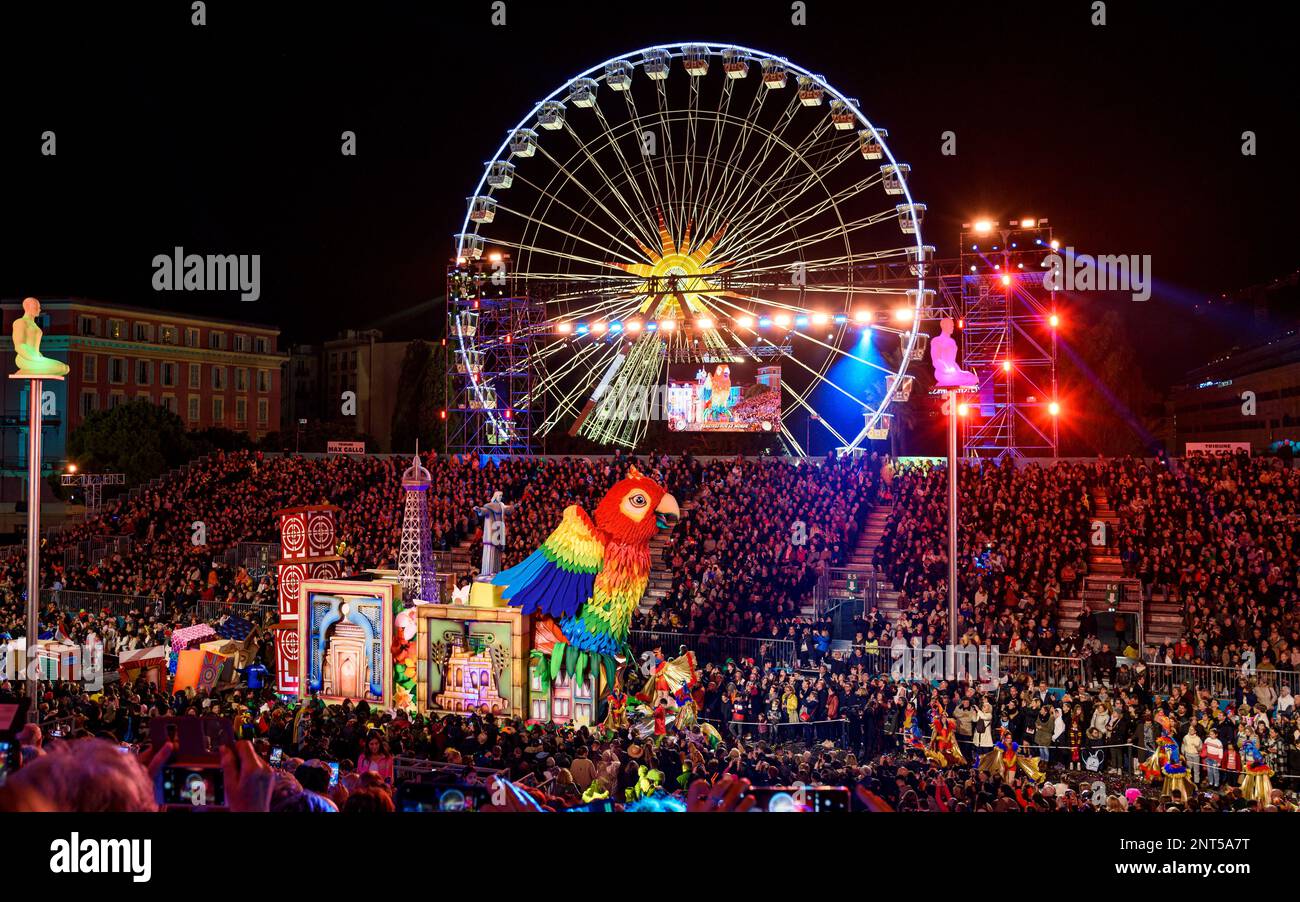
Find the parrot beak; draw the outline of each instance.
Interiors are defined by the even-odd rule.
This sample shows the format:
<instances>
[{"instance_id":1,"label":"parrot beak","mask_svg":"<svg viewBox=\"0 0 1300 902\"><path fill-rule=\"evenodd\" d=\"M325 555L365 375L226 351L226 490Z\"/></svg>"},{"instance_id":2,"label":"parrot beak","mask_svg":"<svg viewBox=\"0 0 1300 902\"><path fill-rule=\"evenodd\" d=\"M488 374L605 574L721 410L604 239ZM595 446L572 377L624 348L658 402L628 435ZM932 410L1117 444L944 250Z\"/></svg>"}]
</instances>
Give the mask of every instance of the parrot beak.
<instances>
[{"instance_id":1,"label":"parrot beak","mask_svg":"<svg viewBox=\"0 0 1300 902\"><path fill-rule=\"evenodd\" d=\"M661 529L671 528L680 518L680 510L676 499L670 494L664 494L655 510L657 527Z\"/></svg>"}]
</instances>

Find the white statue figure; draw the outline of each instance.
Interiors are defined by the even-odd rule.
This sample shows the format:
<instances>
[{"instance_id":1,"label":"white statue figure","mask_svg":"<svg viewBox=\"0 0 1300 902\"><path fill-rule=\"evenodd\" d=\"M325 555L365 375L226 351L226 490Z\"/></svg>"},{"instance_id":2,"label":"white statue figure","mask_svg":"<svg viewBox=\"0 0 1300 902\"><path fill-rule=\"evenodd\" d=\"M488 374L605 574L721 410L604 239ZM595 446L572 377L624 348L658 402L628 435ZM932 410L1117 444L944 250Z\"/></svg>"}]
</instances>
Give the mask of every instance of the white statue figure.
<instances>
[{"instance_id":1,"label":"white statue figure","mask_svg":"<svg viewBox=\"0 0 1300 902\"><path fill-rule=\"evenodd\" d=\"M954 325L952 318L944 318L941 322L941 334L930 341L930 351L937 388L954 388L966 386L978 385L979 379L974 373L962 370L957 363L957 343L952 337Z\"/></svg>"},{"instance_id":2,"label":"white statue figure","mask_svg":"<svg viewBox=\"0 0 1300 902\"><path fill-rule=\"evenodd\" d=\"M490 501L484 506L475 508L475 513L483 518L482 536L483 554L479 579L489 579L499 572L501 558L506 546L507 533L505 519L512 506L503 502L500 490L494 492Z\"/></svg>"},{"instance_id":3,"label":"white statue figure","mask_svg":"<svg viewBox=\"0 0 1300 902\"><path fill-rule=\"evenodd\" d=\"M12 336L18 368L18 375L27 376L43 376L60 378L69 374L69 366L60 361L45 357L40 350L43 333L35 320L41 311L39 300L29 296L22 301L23 316L15 319L12 325Z\"/></svg>"}]
</instances>

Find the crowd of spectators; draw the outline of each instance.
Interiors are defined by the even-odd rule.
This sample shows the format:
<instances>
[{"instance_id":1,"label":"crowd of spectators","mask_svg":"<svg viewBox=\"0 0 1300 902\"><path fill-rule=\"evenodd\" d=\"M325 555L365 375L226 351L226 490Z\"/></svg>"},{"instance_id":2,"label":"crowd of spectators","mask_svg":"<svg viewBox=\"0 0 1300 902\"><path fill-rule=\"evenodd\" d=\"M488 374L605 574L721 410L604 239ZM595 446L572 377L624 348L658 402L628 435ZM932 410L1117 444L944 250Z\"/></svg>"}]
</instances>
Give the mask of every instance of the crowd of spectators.
<instances>
[{"instance_id":1,"label":"crowd of spectators","mask_svg":"<svg viewBox=\"0 0 1300 902\"><path fill-rule=\"evenodd\" d=\"M1256 669L1300 670L1300 589L1297 580L1297 542L1300 538L1300 471L1284 465L1279 459L1240 454L1195 456L1178 462L1126 460L1104 462L1095 468L1119 519L1113 544L1127 575L1141 580L1145 595L1178 602L1184 619L1184 635L1179 642L1158 650L1159 659L1179 662Z\"/></svg>"},{"instance_id":2,"label":"crowd of spectators","mask_svg":"<svg viewBox=\"0 0 1300 902\"><path fill-rule=\"evenodd\" d=\"M959 603L963 635L954 638L998 644L1002 649L1049 655L1063 651L1056 620L1059 599L1076 591L1086 573L1090 516L1089 472L1086 466L1071 463L1018 467L1009 458L998 464L987 462L963 463L959 472ZM947 644L947 471L925 461L893 472L888 491L894 503L872 563L900 591L900 619L894 624L883 624L869 615L859 628L867 640L889 642L899 633L906 640L919 637L924 644ZM880 636L880 629L887 625L891 634Z\"/></svg>"},{"instance_id":3,"label":"crowd of spectators","mask_svg":"<svg viewBox=\"0 0 1300 902\"><path fill-rule=\"evenodd\" d=\"M266 690L238 689L173 697L145 683L111 684L95 695L69 683L50 686L62 736L29 728L23 736L25 763L0 799L0 807L32 805L24 787L65 811L125 805L122 792L90 787L69 796L70 777L55 780L47 771L59 760L78 770L70 751L94 758L95 743L125 745L141 753L140 774L146 773L158 750L149 748L149 719L164 714L226 716L260 762L280 750L265 808L278 811L392 811L394 789L414 775L398 768L399 759L424 770L446 768L459 780L487 782L494 772L528 790L550 808L569 807L594 797L624 801L650 768L659 772L666 792L740 776L754 786L839 785L855 788L858 796L900 810L1227 810L1267 808L1295 810L1294 782L1283 774L1300 773L1300 726L1290 694L1264 705L1265 675L1247 684L1240 699L1222 702L1186 684L1166 697L1150 692L1142 667L1120 669L1111 680L1049 686L1017 671L987 682L897 680L858 650L824 656L815 670L802 672L749 660L704 665L694 697L702 720L718 725L721 739L712 742L696 727L656 742L600 727L533 725L488 714L428 716L371 709L363 703L327 707L313 698L293 707ZM1191 798L1166 797L1139 772L1161 734L1167 724L1199 793ZM1024 755L1041 759L1048 777L1042 784L1023 778L1005 783L975 767L1005 729ZM1240 794L1241 748L1250 738L1276 773L1272 803L1263 807ZM915 717L922 737L940 716L952 718L965 763L936 763L915 748L908 726ZM339 765L338 785L330 785L330 763ZM7 701L14 687L0 684L0 701ZM31 767L49 754L54 761Z\"/></svg>"}]
</instances>

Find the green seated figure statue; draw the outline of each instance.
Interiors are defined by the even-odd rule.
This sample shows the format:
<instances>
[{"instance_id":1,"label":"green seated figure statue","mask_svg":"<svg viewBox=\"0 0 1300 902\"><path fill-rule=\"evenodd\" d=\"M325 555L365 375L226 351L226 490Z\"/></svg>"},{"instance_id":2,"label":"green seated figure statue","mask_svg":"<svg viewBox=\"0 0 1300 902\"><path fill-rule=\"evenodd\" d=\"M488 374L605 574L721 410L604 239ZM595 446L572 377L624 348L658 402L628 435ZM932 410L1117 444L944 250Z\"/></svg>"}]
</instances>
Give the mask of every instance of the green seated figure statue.
<instances>
[{"instance_id":1,"label":"green seated figure statue","mask_svg":"<svg viewBox=\"0 0 1300 902\"><path fill-rule=\"evenodd\" d=\"M17 362L19 376L63 377L69 373L69 366L56 360L43 356L40 351L40 345L43 333L34 318L40 314L40 303L36 298L28 297L23 300L24 315L14 321L12 328L12 336Z\"/></svg>"}]
</instances>

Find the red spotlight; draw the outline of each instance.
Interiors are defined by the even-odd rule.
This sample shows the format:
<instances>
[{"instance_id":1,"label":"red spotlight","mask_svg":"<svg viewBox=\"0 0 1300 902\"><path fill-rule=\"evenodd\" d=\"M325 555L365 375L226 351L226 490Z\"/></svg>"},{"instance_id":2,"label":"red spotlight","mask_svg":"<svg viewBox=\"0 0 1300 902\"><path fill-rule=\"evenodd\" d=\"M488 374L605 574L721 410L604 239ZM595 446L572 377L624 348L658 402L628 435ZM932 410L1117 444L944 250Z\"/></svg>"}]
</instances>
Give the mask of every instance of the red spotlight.
<instances>
[{"instance_id":1,"label":"red spotlight","mask_svg":"<svg viewBox=\"0 0 1300 902\"><path fill-rule=\"evenodd\" d=\"M444 408L442 411L441 409L439 415L441 420L446 420L447 416L447 412Z\"/></svg>"},{"instance_id":2,"label":"red spotlight","mask_svg":"<svg viewBox=\"0 0 1300 902\"><path fill-rule=\"evenodd\" d=\"M958 406L957 411L959 417L963 417L967 416L968 412L968 405L964 403L960 403Z\"/></svg>"},{"instance_id":3,"label":"red spotlight","mask_svg":"<svg viewBox=\"0 0 1300 902\"><path fill-rule=\"evenodd\" d=\"M1056 313L1052 313L1049 318L1049 323L1050 327L1054 329L1059 327L1060 323L1060 318Z\"/></svg>"},{"instance_id":4,"label":"red spotlight","mask_svg":"<svg viewBox=\"0 0 1300 902\"><path fill-rule=\"evenodd\" d=\"M1001 282L1003 286L1010 286L1012 280L1010 275L1002 275Z\"/></svg>"},{"instance_id":5,"label":"red spotlight","mask_svg":"<svg viewBox=\"0 0 1300 902\"><path fill-rule=\"evenodd\" d=\"M1048 411L1051 416L1058 416L1061 409L1059 403L1055 401L1051 401L1048 406Z\"/></svg>"},{"instance_id":6,"label":"red spotlight","mask_svg":"<svg viewBox=\"0 0 1300 902\"><path fill-rule=\"evenodd\" d=\"M1012 362L1009 360L1005 360L1003 363L1004 372L1010 373L1012 369Z\"/></svg>"}]
</instances>

